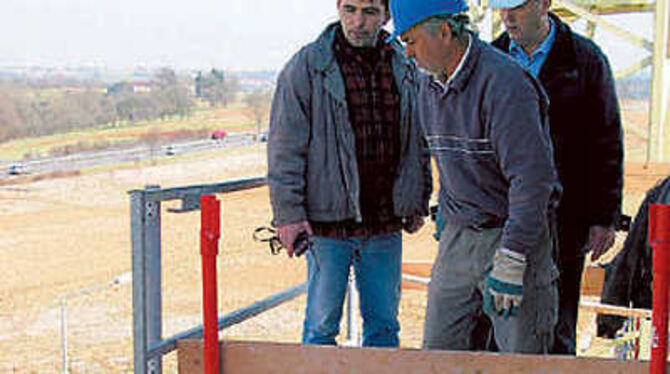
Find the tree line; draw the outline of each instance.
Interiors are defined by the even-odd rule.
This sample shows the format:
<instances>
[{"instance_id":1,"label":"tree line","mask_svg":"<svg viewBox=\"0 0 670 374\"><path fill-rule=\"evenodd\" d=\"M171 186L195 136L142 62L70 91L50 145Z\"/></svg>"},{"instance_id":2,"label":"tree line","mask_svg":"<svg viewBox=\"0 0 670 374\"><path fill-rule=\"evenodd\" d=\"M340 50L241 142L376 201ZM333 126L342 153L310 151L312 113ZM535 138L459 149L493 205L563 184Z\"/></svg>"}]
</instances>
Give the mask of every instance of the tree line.
<instances>
[{"instance_id":1,"label":"tree line","mask_svg":"<svg viewBox=\"0 0 670 374\"><path fill-rule=\"evenodd\" d=\"M196 98L200 98L212 107L225 106L233 100L234 96L240 89L237 79L224 76L223 71L213 69L209 72L199 74L194 78L187 75L179 75L171 68L163 68L155 72L149 82L121 82L111 85L105 85L99 82L81 82L63 87L42 80L38 83L32 82L0 82L0 142L12 139L55 134L107 124L113 126L135 121L165 119L176 116L184 118L189 116L195 105Z\"/></svg>"}]
</instances>

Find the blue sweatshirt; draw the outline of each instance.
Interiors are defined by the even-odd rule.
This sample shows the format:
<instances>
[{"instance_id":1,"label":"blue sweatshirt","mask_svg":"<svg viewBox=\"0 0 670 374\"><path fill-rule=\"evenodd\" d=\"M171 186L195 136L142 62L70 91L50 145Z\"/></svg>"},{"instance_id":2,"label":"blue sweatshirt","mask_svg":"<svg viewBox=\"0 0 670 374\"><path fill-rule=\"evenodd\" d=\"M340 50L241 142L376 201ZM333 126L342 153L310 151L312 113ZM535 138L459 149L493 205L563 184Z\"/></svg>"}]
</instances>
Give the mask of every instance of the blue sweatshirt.
<instances>
[{"instance_id":1,"label":"blue sweatshirt","mask_svg":"<svg viewBox=\"0 0 670 374\"><path fill-rule=\"evenodd\" d=\"M421 80L418 94L419 116L425 131L431 152L438 164L440 183L440 209L446 223L478 228L503 227L502 247L526 255L537 246L547 227L547 210L557 205L561 190L553 163L551 140L548 132L547 99L539 84L512 59L472 35L471 44L461 68L445 87L427 76Z\"/></svg>"}]
</instances>

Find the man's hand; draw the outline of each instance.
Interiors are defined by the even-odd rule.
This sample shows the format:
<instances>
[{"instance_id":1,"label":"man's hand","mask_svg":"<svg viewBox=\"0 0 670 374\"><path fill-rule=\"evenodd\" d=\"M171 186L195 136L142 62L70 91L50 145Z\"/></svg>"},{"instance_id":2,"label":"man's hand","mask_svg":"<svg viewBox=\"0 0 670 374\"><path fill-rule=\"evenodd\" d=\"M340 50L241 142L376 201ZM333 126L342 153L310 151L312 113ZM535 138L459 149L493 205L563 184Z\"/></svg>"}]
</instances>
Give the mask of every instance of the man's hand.
<instances>
[{"instance_id":1,"label":"man's hand","mask_svg":"<svg viewBox=\"0 0 670 374\"><path fill-rule=\"evenodd\" d=\"M403 220L403 228L407 233L411 234L415 233L423 226L424 222L424 217L420 215L412 215L414 216L404 217Z\"/></svg>"},{"instance_id":2,"label":"man's hand","mask_svg":"<svg viewBox=\"0 0 670 374\"><path fill-rule=\"evenodd\" d=\"M484 311L490 314L494 314L501 315L505 318L512 317L517 315L523 298L523 278L526 266L525 256L502 247L496 251L493 261L493 268L490 273L486 276L485 282L484 301Z\"/></svg>"},{"instance_id":3,"label":"man's hand","mask_svg":"<svg viewBox=\"0 0 670 374\"><path fill-rule=\"evenodd\" d=\"M615 231L614 226L608 226L608 227L597 225L592 225L589 230L589 238L584 252L592 251L591 258L592 261L596 261L614 244L615 238Z\"/></svg>"},{"instance_id":4,"label":"man's hand","mask_svg":"<svg viewBox=\"0 0 670 374\"><path fill-rule=\"evenodd\" d=\"M289 257L293 257L294 251L293 245L298 235L302 232L306 232L310 236L314 235L311 227L307 221L299 221L301 222L290 223L282 225L277 228L279 238L282 245L286 250Z\"/></svg>"}]
</instances>

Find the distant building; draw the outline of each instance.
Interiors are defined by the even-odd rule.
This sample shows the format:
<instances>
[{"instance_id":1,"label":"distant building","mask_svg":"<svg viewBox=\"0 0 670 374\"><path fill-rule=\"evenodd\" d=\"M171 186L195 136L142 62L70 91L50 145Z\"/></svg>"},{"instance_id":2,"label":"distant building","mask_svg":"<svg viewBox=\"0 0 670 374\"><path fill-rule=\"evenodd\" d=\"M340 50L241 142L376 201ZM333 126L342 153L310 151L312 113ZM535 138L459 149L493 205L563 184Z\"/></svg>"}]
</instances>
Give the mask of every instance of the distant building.
<instances>
[{"instance_id":1,"label":"distant building","mask_svg":"<svg viewBox=\"0 0 670 374\"><path fill-rule=\"evenodd\" d=\"M148 93L152 91L152 85L148 82L128 82L124 81L122 82L115 83L107 87L107 94L113 94L130 93L137 94L144 93Z\"/></svg>"}]
</instances>

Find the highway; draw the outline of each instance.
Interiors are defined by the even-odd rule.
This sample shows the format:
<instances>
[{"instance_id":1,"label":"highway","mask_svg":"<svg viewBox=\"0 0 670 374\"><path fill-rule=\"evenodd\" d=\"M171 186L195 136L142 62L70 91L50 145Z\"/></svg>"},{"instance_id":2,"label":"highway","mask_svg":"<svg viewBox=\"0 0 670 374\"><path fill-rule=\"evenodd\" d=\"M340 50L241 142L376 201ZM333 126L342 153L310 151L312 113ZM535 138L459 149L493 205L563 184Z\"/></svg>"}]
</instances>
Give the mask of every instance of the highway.
<instances>
[{"instance_id":1,"label":"highway","mask_svg":"<svg viewBox=\"0 0 670 374\"><path fill-rule=\"evenodd\" d=\"M14 165L13 169L20 174L40 174L80 170L103 165L110 165L131 162L138 162L155 158L173 157L191 153L211 151L222 148L231 147L236 147L253 144L255 133L251 132L244 133L231 133L221 140L214 140L210 139L177 143L164 144L153 147L146 145L129 148L77 153L66 156L16 161L8 161L0 162L0 180L16 176L10 174L10 168Z\"/></svg>"}]
</instances>

